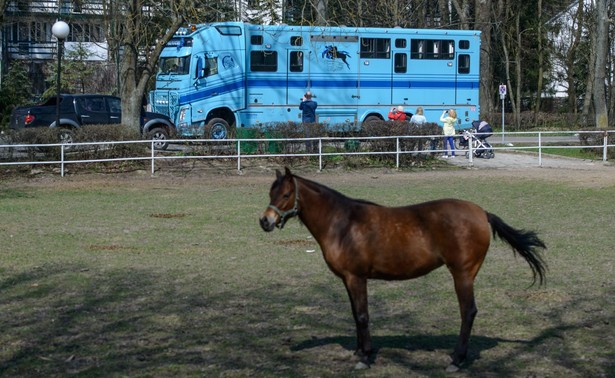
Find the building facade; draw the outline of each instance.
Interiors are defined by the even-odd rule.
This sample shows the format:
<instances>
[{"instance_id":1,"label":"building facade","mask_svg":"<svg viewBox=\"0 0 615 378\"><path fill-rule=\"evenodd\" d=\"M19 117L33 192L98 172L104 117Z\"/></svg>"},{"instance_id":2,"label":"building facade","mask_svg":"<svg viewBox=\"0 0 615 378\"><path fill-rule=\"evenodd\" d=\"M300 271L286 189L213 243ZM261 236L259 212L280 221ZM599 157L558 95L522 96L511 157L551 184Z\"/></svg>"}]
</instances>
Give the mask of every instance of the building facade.
<instances>
[{"instance_id":1,"label":"building facade","mask_svg":"<svg viewBox=\"0 0 615 378\"><path fill-rule=\"evenodd\" d=\"M57 41L51 31L53 24L58 20L62 20L68 23L70 27L70 33L64 43L64 57L78 49L82 52L81 59L90 62L106 62L109 56L105 33L105 28L103 20L104 8L103 0L60 0L54 1L8 0L4 11L0 31L0 70L4 75L12 62L19 61L28 66L28 71L33 83L33 93L40 94L45 90L45 77L46 67L57 60Z\"/></svg>"}]
</instances>

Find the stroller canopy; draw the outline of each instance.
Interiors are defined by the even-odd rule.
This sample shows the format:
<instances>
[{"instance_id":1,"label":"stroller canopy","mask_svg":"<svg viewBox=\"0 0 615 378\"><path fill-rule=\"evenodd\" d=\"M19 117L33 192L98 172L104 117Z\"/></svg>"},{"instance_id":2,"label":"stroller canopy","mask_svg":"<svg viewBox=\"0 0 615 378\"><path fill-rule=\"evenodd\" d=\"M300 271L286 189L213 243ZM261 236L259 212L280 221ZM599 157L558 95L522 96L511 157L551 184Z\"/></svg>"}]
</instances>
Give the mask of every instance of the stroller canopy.
<instances>
[{"instance_id":1,"label":"stroller canopy","mask_svg":"<svg viewBox=\"0 0 615 378\"><path fill-rule=\"evenodd\" d=\"M492 128L488 122L484 121L474 121L473 120L472 125L476 130L477 132L482 133L489 133L493 132Z\"/></svg>"}]
</instances>

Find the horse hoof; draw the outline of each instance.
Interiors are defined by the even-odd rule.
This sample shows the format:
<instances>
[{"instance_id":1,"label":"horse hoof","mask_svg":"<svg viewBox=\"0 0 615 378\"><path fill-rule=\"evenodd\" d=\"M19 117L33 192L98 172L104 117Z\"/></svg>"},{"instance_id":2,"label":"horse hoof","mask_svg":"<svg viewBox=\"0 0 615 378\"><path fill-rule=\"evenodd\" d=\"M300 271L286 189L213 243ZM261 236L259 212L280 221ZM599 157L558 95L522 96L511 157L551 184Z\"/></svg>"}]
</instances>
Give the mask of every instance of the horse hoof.
<instances>
[{"instance_id":1,"label":"horse hoof","mask_svg":"<svg viewBox=\"0 0 615 378\"><path fill-rule=\"evenodd\" d=\"M354 369L357 370L362 370L369 369L370 367L369 365L361 361L356 364Z\"/></svg>"},{"instance_id":2,"label":"horse hoof","mask_svg":"<svg viewBox=\"0 0 615 378\"><path fill-rule=\"evenodd\" d=\"M457 365L451 364L446 368L446 372L451 373L458 372L460 369Z\"/></svg>"}]
</instances>

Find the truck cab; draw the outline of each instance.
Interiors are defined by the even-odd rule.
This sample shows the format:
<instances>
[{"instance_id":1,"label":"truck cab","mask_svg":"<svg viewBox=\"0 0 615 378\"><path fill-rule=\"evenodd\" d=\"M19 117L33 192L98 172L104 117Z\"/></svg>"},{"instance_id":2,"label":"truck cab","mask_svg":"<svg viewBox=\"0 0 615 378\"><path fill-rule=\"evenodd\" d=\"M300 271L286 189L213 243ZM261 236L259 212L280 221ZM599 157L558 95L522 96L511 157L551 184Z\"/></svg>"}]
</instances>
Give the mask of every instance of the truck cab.
<instances>
[{"instance_id":1,"label":"truck cab","mask_svg":"<svg viewBox=\"0 0 615 378\"><path fill-rule=\"evenodd\" d=\"M156 76L156 89L150 93L150 102L154 111L166 114L175 121L179 135L187 137L202 137L214 139L234 138L237 121L236 112L245 107L245 75L243 58L245 54L244 31L242 23L227 23L223 25L203 25L181 28L166 46L161 54L158 72Z\"/></svg>"}]
</instances>

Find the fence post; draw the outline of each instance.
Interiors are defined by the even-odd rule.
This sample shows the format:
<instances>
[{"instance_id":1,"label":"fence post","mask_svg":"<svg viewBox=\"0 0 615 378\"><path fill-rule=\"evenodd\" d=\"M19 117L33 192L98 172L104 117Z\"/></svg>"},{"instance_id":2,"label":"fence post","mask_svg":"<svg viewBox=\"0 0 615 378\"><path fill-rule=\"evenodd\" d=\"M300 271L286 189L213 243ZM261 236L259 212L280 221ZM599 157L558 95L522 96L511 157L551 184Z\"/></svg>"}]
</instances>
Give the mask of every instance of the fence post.
<instances>
[{"instance_id":1,"label":"fence post","mask_svg":"<svg viewBox=\"0 0 615 378\"><path fill-rule=\"evenodd\" d=\"M542 134L539 130L538 135L538 148L539 166L542 167Z\"/></svg>"},{"instance_id":2,"label":"fence post","mask_svg":"<svg viewBox=\"0 0 615 378\"><path fill-rule=\"evenodd\" d=\"M607 160L608 154L607 156L608 150L608 131L604 131L603 144L603 162L606 162Z\"/></svg>"},{"instance_id":3,"label":"fence post","mask_svg":"<svg viewBox=\"0 0 615 378\"><path fill-rule=\"evenodd\" d=\"M318 141L319 147L318 145L319 151L319 171L322 171L323 166L322 159L322 138L319 137Z\"/></svg>"},{"instance_id":4,"label":"fence post","mask_svg":"<svg viewBox=\"0 0 615 378\"><path fill-rule=\"evenodd\" d=\"M400 138L398 137L396 137L396 168L399 169L400 167Z\"/></svg>"},{"instance_id":5,"label":"fence post","mask_svg":"<svg viewBox=\"0 0 615 378\"><path fill-rule=\"evenodd\" d=\"M63 177L65 176L65 172L64 155L64 144L61 144L61 177Z\"/></svg>"},{"instance_id":6,"label":"fence post","mask_svg":"<svg viewBox=\"0 0 615 378\"><path fill-rule=\"evenodd\" d=\"M241 139L237 139L237 171L240 172L241 172Z\"/></svg>"},{"instance_id":7,"label":"fence post","mask_svg":"<svg viewBox=\"0 0 615 378\"><path fill-rule=\"evenodd\" d=\"M468 143L468 150L469 166L473 167L473 140L471 135L470 135L467 141Z\"/></svg>"},{"instance_id":8,"label":"fence post","mask_svg":"<svg viewBox=\"0 0 615 378\"><path fill-rule=\"evenodd\" d=\"M153 177L155 173L155 162L154 164L155 159L154 142L154 141L152 138L150 147L151 151L151 176Z\"/></svg>"}]
</instances>

